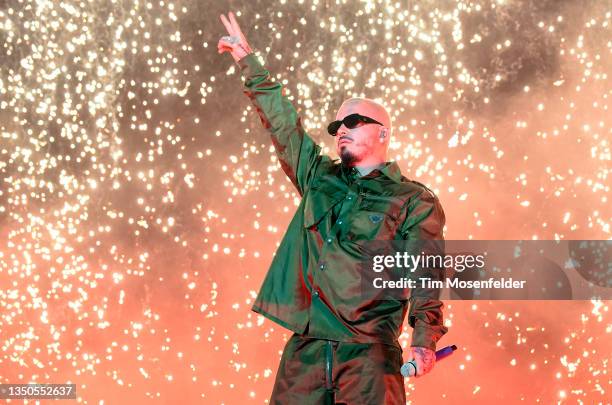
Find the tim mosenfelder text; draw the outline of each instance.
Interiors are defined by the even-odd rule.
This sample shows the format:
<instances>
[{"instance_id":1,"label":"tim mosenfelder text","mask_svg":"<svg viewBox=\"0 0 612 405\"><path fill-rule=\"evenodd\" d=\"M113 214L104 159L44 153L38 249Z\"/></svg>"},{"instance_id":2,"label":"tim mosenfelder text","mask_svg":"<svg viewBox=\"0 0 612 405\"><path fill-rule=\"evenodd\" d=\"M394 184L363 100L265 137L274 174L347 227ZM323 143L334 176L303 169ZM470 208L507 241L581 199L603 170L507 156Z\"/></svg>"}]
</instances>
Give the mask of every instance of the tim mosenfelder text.
<instances>
[{"instance_id":1,"label":"tim mosenfelder text","mask_svg":"<svg viewBox=\"0 0 612 405\"><path fill-rule=\"evenodd\" d=\"M399 269L404 268L412 273L418 270L451 268L458 272L473 269L479 270L485 267L484 255L457 254L453 255L429 254L422 253L415 255L408 252L397 252L393 255L377 255L373 257L372 270L378 273L390 268ZM417 279L406 277L394 280L385 280L381 277L372 279L373 286L378 289L394 288L454 288L466 289L511 288L524 288L527 280L515 280L511 278L496 279L492 277L486 280L461 280L457 278L448 278L444 280L433 280L427 277L421 277Z\"/></svg>"}]
</instances>

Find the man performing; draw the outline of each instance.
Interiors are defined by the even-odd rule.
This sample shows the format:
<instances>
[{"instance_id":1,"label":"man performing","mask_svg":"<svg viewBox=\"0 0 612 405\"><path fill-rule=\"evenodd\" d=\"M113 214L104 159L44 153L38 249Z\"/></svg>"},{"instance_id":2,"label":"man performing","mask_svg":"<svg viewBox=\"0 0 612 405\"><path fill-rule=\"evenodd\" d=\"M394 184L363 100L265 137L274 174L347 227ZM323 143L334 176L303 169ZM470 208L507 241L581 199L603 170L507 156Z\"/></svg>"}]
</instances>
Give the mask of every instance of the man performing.
<instances>
[{"instance_id":1,"label":"man performing","mask_svg":"<svg viewBox=\"0 0 612 405\"><path fill-rule=\"evenodd\" d=\"M391 129L390 115L382 105L370 99L352 98L342 104L327 131L334 136L339 162L321 154L321 149L306 133L294 107L283 94L281 84L273 81L270 74L260 63L249 46L232 12L228 18L221 14L221 20L228 32L218 43L218 53L229 52L240 67L245 78L245 93L252 101L265 128L269 130L282 168L303 197L276 254L252 309L294 332L285 347L277 374L270 404L406 404L404 382L401 374L402 350L398 340L406 313L413 331L409 359L415 359L417 377L427 373L434 367L436 343L448 330L443 324L442 307L438 290L419 288L412 289L408 300L365 300L360 292L361 280L359 263L363 260L363 243L372 240L441 240L445 217L438 199L429 189L404 177L396 163L386 161Z\"/></svg>"}]
</instances>

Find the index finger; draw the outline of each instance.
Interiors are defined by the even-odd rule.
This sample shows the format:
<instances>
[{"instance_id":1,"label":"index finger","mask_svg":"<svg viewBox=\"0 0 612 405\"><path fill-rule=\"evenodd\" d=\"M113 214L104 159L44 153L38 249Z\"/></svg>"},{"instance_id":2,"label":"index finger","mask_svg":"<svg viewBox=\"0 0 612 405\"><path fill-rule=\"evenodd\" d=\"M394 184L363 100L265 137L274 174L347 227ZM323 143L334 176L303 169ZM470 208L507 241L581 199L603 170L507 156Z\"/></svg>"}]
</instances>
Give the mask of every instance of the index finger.
<instances>
[{"instance_id":1,"label":"index finger","mask_svg":"<svg viewBox=\"0 0 612 405\"><path fill-rule=\"evenodd\" d=\"M225 27L230 36L235 36L234 30L231 23L230 22L225 16L226 15L221 14L220 17L221 21Z\"/></svg>"},{"instance_id":2,"label":"index finger","mask_svg":"<svg viewBox=\"0 0 612 405\"><path fill-rule=\"evenodd\" d=\"M234 31L234 35L238 35L242 37L243 37L242 32L233 12L229 12L229 17L231 24L232 27Z\"/></svg>"}]
</instances>

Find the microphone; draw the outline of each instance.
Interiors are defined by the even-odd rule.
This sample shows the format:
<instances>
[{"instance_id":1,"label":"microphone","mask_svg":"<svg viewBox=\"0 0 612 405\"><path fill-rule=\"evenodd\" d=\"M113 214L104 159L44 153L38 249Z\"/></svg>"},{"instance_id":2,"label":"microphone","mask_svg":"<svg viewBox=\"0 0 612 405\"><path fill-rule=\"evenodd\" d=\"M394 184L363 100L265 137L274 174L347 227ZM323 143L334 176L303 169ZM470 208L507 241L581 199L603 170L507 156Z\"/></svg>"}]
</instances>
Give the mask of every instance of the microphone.
<instances>
[{"instance_id":1,"label":"microphone","mask_svg":"<svg viewBox=\"0 0 612 405\"><path fill-rule=\"evenodd\" d=\"M414 359L402 365L400 372L401 372L402 376L407 377L411 377L416 375L416 363ZM452 345L443 348L435 352L436 358L436 362L447 357L453 353L457 349L457 345Z\"/></svg>"}]
</instances>

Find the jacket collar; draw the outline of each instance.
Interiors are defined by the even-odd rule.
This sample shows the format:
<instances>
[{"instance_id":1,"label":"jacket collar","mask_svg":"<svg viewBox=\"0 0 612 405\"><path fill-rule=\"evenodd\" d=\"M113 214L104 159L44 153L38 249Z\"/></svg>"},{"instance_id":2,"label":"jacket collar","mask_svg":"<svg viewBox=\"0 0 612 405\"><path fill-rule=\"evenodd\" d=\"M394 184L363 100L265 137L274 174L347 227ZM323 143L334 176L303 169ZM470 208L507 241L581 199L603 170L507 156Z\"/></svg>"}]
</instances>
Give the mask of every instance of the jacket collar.
<instances>
[{"instance_id":1,"label":"jacket collar","mask_svg":"<svg viewBox=\"0 0 612 405\"><path fill-rule=\"evenodd\" d=\"M363 177L366 178L376 178L381 174L393 181L397 183L401 183L402 176L401 171L399 167L395 161L390 161L384 163L382 167L375 169L367 175ZM341 164L341 169L342 177L349 183L351 183L357 179L362 177L357 169L358 168L352 167L347 167Z\"/></svg>"}]
</instances>

